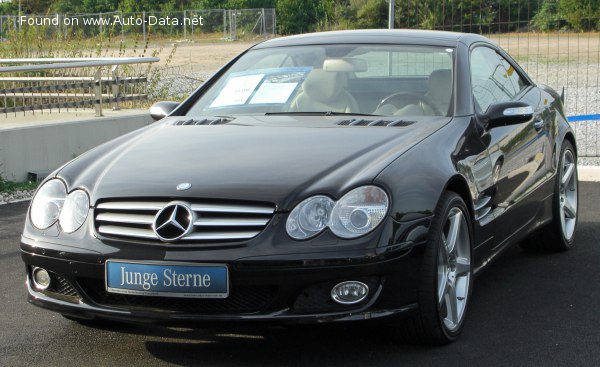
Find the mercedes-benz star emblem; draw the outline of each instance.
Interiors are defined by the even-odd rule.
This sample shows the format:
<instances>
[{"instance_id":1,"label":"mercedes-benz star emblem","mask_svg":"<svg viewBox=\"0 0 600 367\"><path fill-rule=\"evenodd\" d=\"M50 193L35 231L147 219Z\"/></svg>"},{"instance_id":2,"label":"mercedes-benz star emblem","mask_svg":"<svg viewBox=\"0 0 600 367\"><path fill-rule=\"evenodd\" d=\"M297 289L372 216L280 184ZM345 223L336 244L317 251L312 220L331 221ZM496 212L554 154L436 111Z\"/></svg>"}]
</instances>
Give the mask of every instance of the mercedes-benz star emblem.
<instances>
[{"instance_id":1,"label":"mercedes-benz star emblem","mask_svg":"<svg viewBox=\"0 0 600 367\"><path fill-rule=\"evenodd\" d=\"M173 202L168 204L156 214L152 228L159 239L165 242L175 242L191 232L194 224L194 214L190 207L187 203L177 202Z\"/></svg>"}]
</instances>

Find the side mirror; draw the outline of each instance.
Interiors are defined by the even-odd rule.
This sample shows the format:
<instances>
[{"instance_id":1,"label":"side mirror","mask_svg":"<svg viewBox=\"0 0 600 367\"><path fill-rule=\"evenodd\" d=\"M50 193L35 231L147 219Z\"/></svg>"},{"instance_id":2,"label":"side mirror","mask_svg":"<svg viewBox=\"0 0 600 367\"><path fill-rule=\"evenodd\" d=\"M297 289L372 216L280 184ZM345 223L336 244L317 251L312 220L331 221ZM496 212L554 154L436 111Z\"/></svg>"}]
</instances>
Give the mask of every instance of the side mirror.
<instances>
[{"instance_id":1,"label":"side mirror","mask_svg":"<svg viewBox=\"0 0 600 367\"><path fill-rule=\"evenodd\" d=\"M152 118L156 121L160 120L168 115L179 106L179 102L162 101L156 103L151 106L149 111Z\"/></svg>"},{"instance_id":2,"label":"side mirror","mask_svg":"<svg viewBox=\"0 0 600 367\"><path fill-rule=\"evenodd\" d=\"M497 127L519 124L527 122L533 118L534 111L533 107L524 102L516 101L509 102L504 102L490 105L486 113L481 117L485 127L489 129Z\"/></svg>"}]
</instances>

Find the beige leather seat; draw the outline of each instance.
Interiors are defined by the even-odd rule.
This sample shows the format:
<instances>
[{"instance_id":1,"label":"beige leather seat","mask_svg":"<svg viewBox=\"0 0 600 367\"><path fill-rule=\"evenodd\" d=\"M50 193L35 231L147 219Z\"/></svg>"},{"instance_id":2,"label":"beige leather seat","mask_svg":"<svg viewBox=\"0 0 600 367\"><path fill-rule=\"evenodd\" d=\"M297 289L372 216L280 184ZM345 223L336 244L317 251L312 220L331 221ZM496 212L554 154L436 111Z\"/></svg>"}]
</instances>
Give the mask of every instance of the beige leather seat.
<instances>
[{"instance_id":1,"label":"beige leather seat","mask_svg":"<svg viewBox=\"0 0 600 367\"><path fill-rule=\"evenodd\" d=\"M346 91L347 83L347 78L345 74L341 72L325 71L321 69L313 69L309 74L303 84L300 92L296 98L291 102L290 111L317 112L344 112L348 113L352 112L359 113L359 108L355 99Z\"/></svg>"},{"instance_id":2,"label":"beige leather seat","mask_svg":"<svg viewBox=\"0 0 600 367\"><path fill-rule=\"evenodd\" d=\"M452 92L452 74L450 69L438 69L431 73L428 80L429 90L425 95L435 106L442 115L446 115L449 108L450 99Z\"/></svg>"},{"instance_id":3,"label":"beige leather seat","mask_svg":"<svg viewBox=\"0 0 600 367\"><path fill-rule=\"evenodd\" d=\"M428 79L428 91L425 96L437 109L439 113L445 116L448 112L452 90L452 74L450 69L439 69L432 72ZM390 106L381 106L379 113L385 114L385 112L400 116L435 116L437 113L425 103L420 102L418 105L412 104L407 105L392 113ZM387 108L384 111L383 107Z\"/></svg>"}]
</instances>

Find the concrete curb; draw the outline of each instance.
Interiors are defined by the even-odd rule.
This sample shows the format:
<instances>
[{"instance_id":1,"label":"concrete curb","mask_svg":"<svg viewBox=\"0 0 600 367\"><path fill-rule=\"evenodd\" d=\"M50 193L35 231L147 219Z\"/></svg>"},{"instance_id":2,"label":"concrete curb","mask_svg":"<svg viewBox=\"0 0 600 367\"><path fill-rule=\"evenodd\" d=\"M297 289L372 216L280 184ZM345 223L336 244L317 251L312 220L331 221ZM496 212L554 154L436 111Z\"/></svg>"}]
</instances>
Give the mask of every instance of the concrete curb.
<instances>
[{"instance_id":1,"label":"concrete curb","mask_svg":"<svg viewBox=\"0 0 600 367\"><path fill-rule=\"evenodd\" d=\"M6 205L11 204L18 203L26 201L30 201L31 199L31 197L27 197L29 198L26 198L14 200L7 202L2 201L1 200L0 205Z\"/></svg>"},{"instance_id":2,"label":"concrete curb","mask_svg":"<svg viewBox=\"0 0 600 367\"><path fill-rule=\"evenodd\" d=\"M578 175L579 181L598 182L600 182L600 166L578 166Z\"/></svg>"}]
</instances>

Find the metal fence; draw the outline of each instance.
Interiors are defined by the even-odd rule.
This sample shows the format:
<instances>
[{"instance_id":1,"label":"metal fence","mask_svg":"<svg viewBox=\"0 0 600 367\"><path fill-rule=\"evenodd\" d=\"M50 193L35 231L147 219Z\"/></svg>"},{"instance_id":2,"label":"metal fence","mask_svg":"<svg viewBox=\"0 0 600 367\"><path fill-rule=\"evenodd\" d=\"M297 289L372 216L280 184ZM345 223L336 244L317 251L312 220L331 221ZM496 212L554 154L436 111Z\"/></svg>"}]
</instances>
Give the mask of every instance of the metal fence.
<instances>
[{"instance_id":1,"label":"metal fence","mask_svg":"<svg viewBox=\"0 0 600 367\"><path fill-rule=\"evenodd\" d=\"M560 93L564 87L567 114L577 135L578 143L578 150L583 162L600 163L600 31L600 16L591 14L578 18L576 27L581 31L574 31L573 20L558 16L534 17L548 0L511 0L507 1L465 0L422 0L418 2L410 1L396 1L396 27L401 28L428 29L476 33L489 37L511 54L537 83L549 85Z\"/></svg>"},{"instance_id":2,"label":"metal fence","mask_svg":"<svg viewBox=\"0 0 600 367\"><path fill-rule=\"evenodd\" d=\"M80 37L97 37L101 36L113 38L120 37L141 37L145 40L150 36L175 37L179 39L198 40L227 40L265 38L275 37L276 28L276 13L274 8L260 8L256 9L225 9L170 11L158 11L127 13L121 12L78 14L25 15L21 17L14 15L0 15L0 39L7 40L13 39L23 32L36 32L41 37L58 40L68 40L75 36Z\"/></svg>"},{"instance_id":3,"label":"metal fence","mask_svg":"<svg viewBox=\"0 0 600 367\"><path fill-rule=\"evenodd\" d=\"M600 31L600 16L591 13L578 20L577 29L586 31L573 32L572 20L555 16L542 20L533 16L547 0L409 0L396 2L395 28L411 28L480 33L496 41L516 59L536 82L549 85L560 92L564 87L567 112L578 138L579 150L582 160L600 164ZM56 19L56 25L45 25L41 26L21 24L17 16L0 16L0 40L8 40L23 32L38 32L38 39L70 40L74 37L144 37L186 39L200 42L207 41L245 39L262 39L276 36L276 15L274 9L220 10L193 10L165 12L119 13L31 16L26 19ZM174 65L162 70L171 80L183 80L167 87L163 81L160 88L167 89L167 94L185 94L199 84L204 77L184 70L196 65ZM177 23L161 24L158 19L177 19ZM202 25L196 24L184 20L202 18ZM131 23L131 19L146 20L140 24ZM96 21L91 25L84 25L84 19ZM122 19L118 24L114 19ZM114 20L107 24L107 19Z\"/></svg>"},{"instance_id":4,"label":"metal fence","mask_svg":"<svg viewBox=\"0 0 600 367\"><path fill-rule=\"evenodd\" d=\"M130 103L148 100L147 86L148 82L147 75L135 76L122 75L120 67L136 64L154 63L160 60L154 57L132 57L130 58L47 58L35 59L0 59L1 64L9 64L14 66L0 67L0 116L9 117L22 113L39 111L48 113L75 110L83 108L94 108L96 116L103 116L103 105L110 105L114 111L120 109L123 103Z\"/></svg>"}]
</instances>

